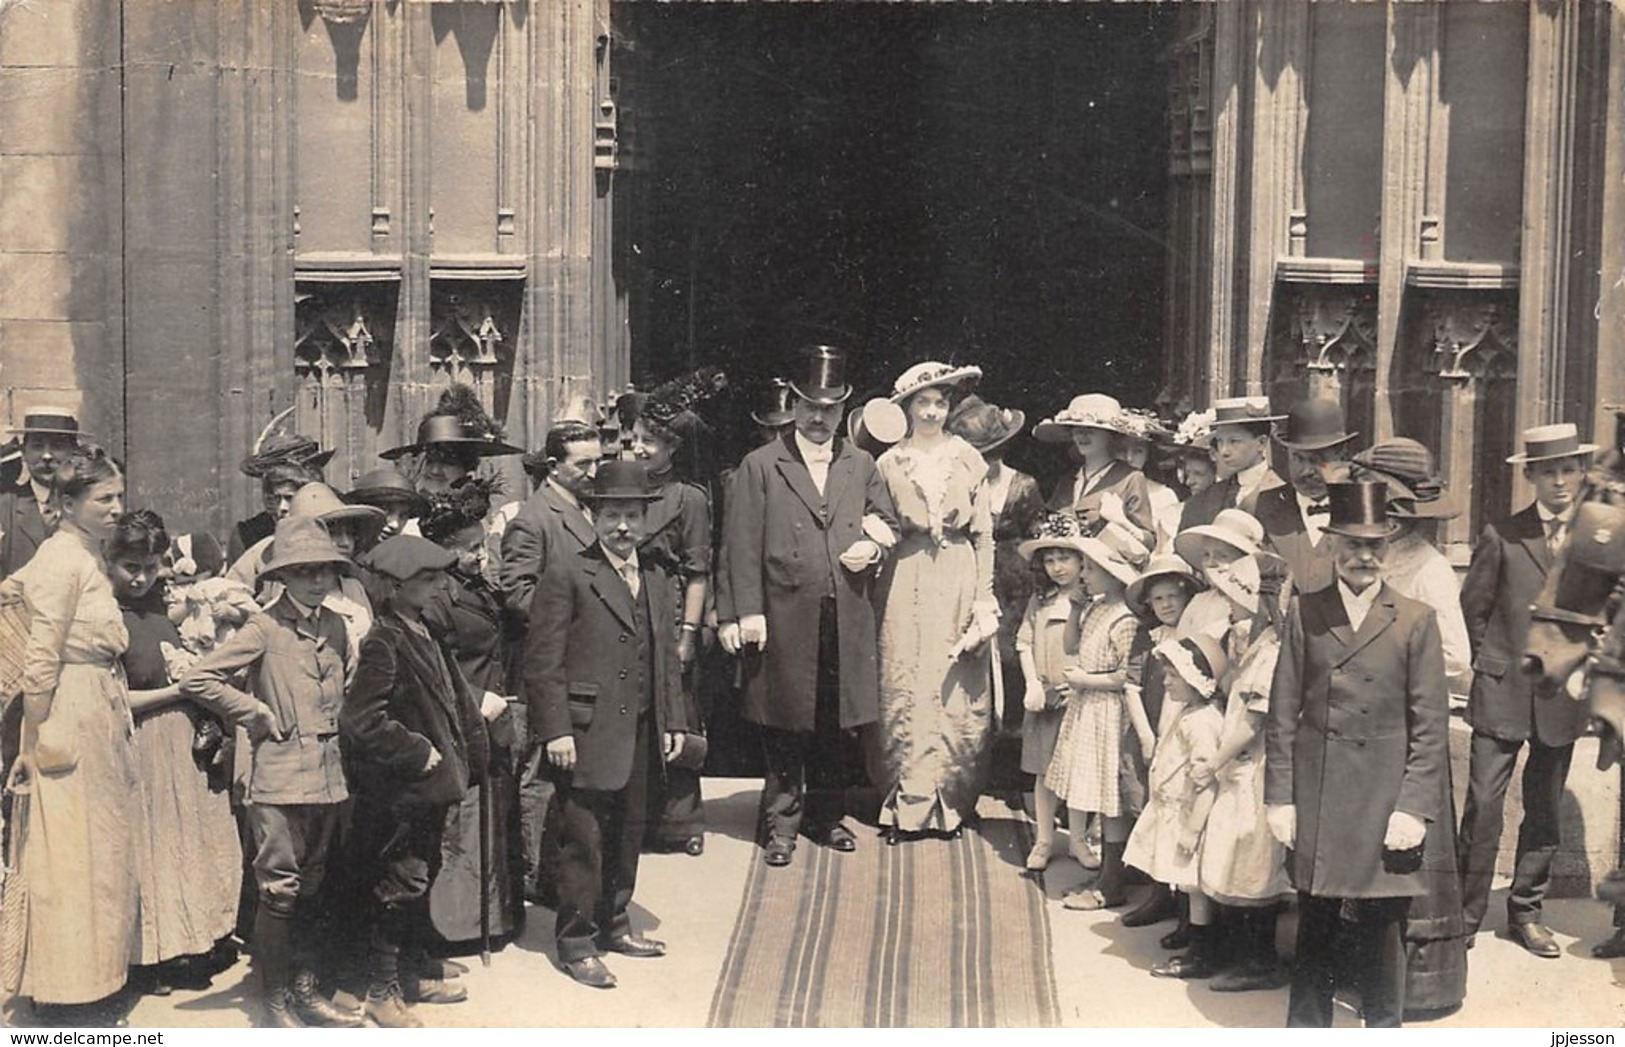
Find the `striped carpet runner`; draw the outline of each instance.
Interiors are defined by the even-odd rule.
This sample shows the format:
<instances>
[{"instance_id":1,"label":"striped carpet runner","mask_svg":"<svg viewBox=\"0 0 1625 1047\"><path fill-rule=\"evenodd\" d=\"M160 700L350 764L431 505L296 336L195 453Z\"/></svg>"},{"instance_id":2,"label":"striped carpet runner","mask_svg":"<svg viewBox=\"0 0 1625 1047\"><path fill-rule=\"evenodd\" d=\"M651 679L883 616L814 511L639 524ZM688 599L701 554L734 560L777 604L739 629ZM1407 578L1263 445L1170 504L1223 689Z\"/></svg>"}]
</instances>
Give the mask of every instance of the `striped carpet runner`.
<instances>
[{"instance_id":1,"label":"striped carpet runner","mask_svg":"<svg viewBox=\"0 0 1625 1047\"><path fill-rule=\"evenodd\" d=\"M861 833L857 852L842 855L800 840L792 867L775 870L755 861L710 1011L711 1027L1051 1027L1060 1024L1050 963L1050 937L1041 886L1021 873L1031 831L1022 816L995 799L982 799L980 827L953 841L926 840L889 847L873 835Z\"/></svg>"}]
</instances>

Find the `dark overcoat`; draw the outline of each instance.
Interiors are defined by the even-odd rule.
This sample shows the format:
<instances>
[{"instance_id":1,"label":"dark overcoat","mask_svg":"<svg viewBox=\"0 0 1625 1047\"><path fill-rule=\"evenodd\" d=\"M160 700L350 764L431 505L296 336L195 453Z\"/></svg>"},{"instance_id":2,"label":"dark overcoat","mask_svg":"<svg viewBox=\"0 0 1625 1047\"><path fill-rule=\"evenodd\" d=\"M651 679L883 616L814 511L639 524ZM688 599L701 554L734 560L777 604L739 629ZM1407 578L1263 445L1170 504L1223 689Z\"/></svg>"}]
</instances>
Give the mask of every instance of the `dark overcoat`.
<instances>
[{"instance_id":1,"label":"dark overcoat","mask_svg":"<svg viewBox=\"0 0 1625 1047\"><path fill-rule=\"evenodd\" d=\"M1315 592L1334 585L1333 562L1323 534L1320 546L1310 541L1294 486L1287 484L1265 489L1258 494L1252 510L1264 530L1267 546L1288 563L1294 589L1299 592Z\"/></svg>"},{"instance_id":2,"label":"dark overcoat","mask_svg":"<svg viewBox=\"0 0 1625 1047\"><path fill-rule=\"evenodd\" d=\"M1440 635L1433 610L1383 585L1358 632L1353 631L1336 585L1301 596L1288 613L1271 693L1266 736L1265 803L1297 805L1296 841L1287 866L1296 888L1315 896L1349 898L1418 896L1426 893L1422 873L1398 873L1385 870L1383 842L1389 817L1396 809L1430 822L1450 815L1439 809L1448 771L1448 700Z\"/></svg>"},{"instance_id":3,"label":"dark overcoat","mask_svg":"<svg viewBox=\"0 0 1625 1047\"><path fill-rule=\"evenodd\" d=\"M1530 626L1530 607L1546 582L1552 559L1544 526L1533 503L1525 509L1487 527L1475 545L1461 592L1461 604L1472 650L1474 675L1466 717L1474 730L1506 741L1536 740L1549 747L1572 744L1588 724L1587 704L1550 691L1521 669Z\"/></svg>"},{"instance_id":4,"label":"dark overcoat","mask_svg":"<svg viewBox=\"0 0 1625 1047\"><path fill-rule=\"evenodd\" d=\"M10 486L0 492L0 545L0 577L6 577L14 573L28 562L51 532L42 517L30 482L25 479L22 483Z\"/></svg>"},{"instance_id":5,"label":"dark overcoat","mask_svg":"<svg viewBox=\"0 0 1625 1047\"><path fill-rule=\"evenodd\" d=\"M596 543L589 549L553 559L539 583L533 607L534 623L526 642L523 690L533 737L542 743L573 735L577 757L570 784L579 789L611 791L625 788L631 776L643 689L652 686L652 706L658 732L700 733L698 713L684 691L672 627L675 613L671 577L659 563L639 558L641 598L650 624L644 641L630 590Z\"/></svg>"},{"instance_id":6,"label":"dark overcoat","mask_svg":"<svg viewBox=\"0 0 1625 1047\"><path fill-rule=\"evenodd\" d=\"M453 653L435 640L416 635L394 614L382 614L362 641L357 668L340 713L339 724L350 784L356 792L404 813L458 804L488 760L487 738L476 695L459 668ZM442 759L433 771L424 772L432 745Z\"/></svg>"},{"instance_id":7,"label":"dark overcoat","mask_svg":"<svg viewBox=\"0 0 1625 1047\"><path fill-rule=\"evenodd\" d=\"M598 537L583 510L564 499L550 483L543 482L505 528L500 543L499 588L508 623L508 693L518 693L522 684L525 643L535 591L539 580L554 560L580 552L596 543Z\"/></svg>"},{"instance_id":8,"label":"dark overcoat","mask_svg":"<svg viewBox=\"0 0 1625 1047\"><path fill-rule=\"evenodd\" d=\"M895 533L899 527L893 502L870 454L839 438L821 497L790 433L749 453L734 476L728 495L724 570L728 571L727 599L736 620L761 613L767 620L766 650L747 648L743 659L746 675L742 713L744 719L780 730L814 731L822 598L833 590L837 617L841 726L849 729L877 720L879 683L876 613L873 601L874 569L851 573L839 564L838 556L863 537L862 518L876 513Z\"/></svg>"},{"instance_id":9,"label":"dark overcoat","mask_svg":"<svg viewBox=\"0 0 1625 1047\"><path fill-rule=\"evenodd\" d=\"M1212 524L1220 511L1235 507L1240 488L1235 476L1213 482L1210 486L1186 500L1182 508L1179 527L1182 531L1194 526L1203 526Z\"/></svg>"}]
</instances>

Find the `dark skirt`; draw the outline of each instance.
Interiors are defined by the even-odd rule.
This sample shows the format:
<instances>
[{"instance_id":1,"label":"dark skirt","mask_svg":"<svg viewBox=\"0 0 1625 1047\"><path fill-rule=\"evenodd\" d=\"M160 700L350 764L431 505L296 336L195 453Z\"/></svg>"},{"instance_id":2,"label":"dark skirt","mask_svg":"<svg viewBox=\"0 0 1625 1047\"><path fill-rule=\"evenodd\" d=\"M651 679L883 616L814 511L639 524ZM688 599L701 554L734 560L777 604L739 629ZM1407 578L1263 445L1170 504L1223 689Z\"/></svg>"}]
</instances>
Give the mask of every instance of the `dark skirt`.
<instances>
[{"instance_id":1,"label":"dark skirt","mask_svg":"<svg viewBox=\"0 0 1625 1047\"><path fill-rule=\"evenodd\" d=\"M480 825L483 812L489 830L486 889L489 898L490 932L494 940L512 938L523 928L523 854L519 842L518 784L508 745L498 742L498 731L493 730L492 758L485 785L470 788L461 803L447 811L441 849L441 867L429 890L428 909L433 932L445 943L477 943L481 937L481 890ZM483 810L481 788L485 790ZM503 715L511 718L513 709Z\"/></svg>"},{"instance_id":2,"label":"dark skirt","mask_svg":"<svg viewBox=\"0 0 1625 1047\"><path fill-rule=\"evenodd\" d=\"M1411 900L1405 930L1407 960L1405 1007L1407 1015L1444 1012L1458 1008L1465 998L1467 981L1467 943L1460 878L1456 857L1455 827L1457 823L1448 765L1437 812L1428 828L1423 850L1423 871L1428 893Z\"/></svg>"}]
</instances>

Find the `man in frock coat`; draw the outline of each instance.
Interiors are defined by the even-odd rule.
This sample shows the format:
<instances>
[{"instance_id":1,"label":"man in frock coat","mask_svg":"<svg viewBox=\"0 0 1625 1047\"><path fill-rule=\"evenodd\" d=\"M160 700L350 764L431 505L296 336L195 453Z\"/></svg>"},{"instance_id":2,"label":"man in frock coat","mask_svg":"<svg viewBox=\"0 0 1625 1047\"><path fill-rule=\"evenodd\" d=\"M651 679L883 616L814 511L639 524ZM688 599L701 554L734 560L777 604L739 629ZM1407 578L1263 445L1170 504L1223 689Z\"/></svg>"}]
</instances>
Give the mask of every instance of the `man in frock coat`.
<instances>
[{"instance_id":1,"label":"man in frock coat","mask_svg":"<svg viewBox=\"0 0 1625 1047\"><path fill-rule=\"evenodd\" d=\"M734 621L722 621L718 639L730 653L742 653L745 677L742 718L761 726L767 771L760 805L765 863L778 868L790 864L798 833L840 851L854 851L857 841L842 824L843 748L854 730L877 721L879 684L876 613L871 599L876 565L896 536L896 511L871 455L837 437L842 404L850 396L841 351L821 346L809 351L807 377L790 383L794 396L795 430L745 456L729 491L723 564Z\"/></svg>"},{"instance_id":2,"label":"man in frock coat","mask_svg":"<svg viewBox=\"0 0 1625 1047\"><path fill-rule=\"evenodd\" d=\"M1379 578L1391 526L1386 517L1386 484L1371 482L1330 484L1330 547L1337 579L1319 591L1303 594L1288 613L1266 727L1265 800L1269 830L1288 850L1288 871L1300 897L1300 919L1286 1024L1293 1027L1330 1027L1337 971L1346 961L1358 983L1367 1027L1398 1027L1404 1011L1406 954L1403 933L1410 899L1425 893L1420 861L1428 821L1449 815L1437 807L1448 771L1448 702L1440 634L1433 609L1400 595Z\"/></svg>"},{"instance_id":3,"label":"man in frock coat","mask_svg":"<svg viewBox=\"0 0 1625 1047\"><path fill-rule=\"evenodd\" d=\"M1310 398L1293 405L1276 439L1288 452L1290 483L1261 491L1251 511L1263 527L1269 547L1288 563L1295 590L1301 593L1317 591L1333 584L1333 570L1326 535L1330 511L1327 499L1327 479L1346 479L1347 463L1356 434L1346 431L1344 411L1338 401L1328 398Z\"/></svg>"},{"instance_id":4,"label":"man in frock coat","mask_svg":"<svg viewBox=\"0 0 1625 1047\"><path fill-rule=\"evenodd\" d=\"M21 438L22 472L0 490L0 578L8 577L27 563L54 528L53 509L47 504L57 463L66 458L79 444L81 436L77 419L64 408L41 407L25 412L23 425L10 431Z\"/></svg>"},{"instance_id":5,"label":"man in frock coat","mask_svg":"<svg viewBox=\"0 0 1625 1047\"><path fill-rule=\"evenodd\" d=\"M1467 794L1457 843L1467 934L1476 933L1486 912L1503 825L1505 793L1522 748L1529 745L1522 783L1523 820L1519 830L1512 885L1507 900L1507 935L1534 955L1556 959L1562 950L1540 918L1559 841L1560 807L1575 742L1588 723L1587 703L1570 699L1521 669L1530 626L1530 606L1545 585L1547 575L1575 512L1578 490L1596 445L1579 443L1577 427L1562 424L1526 430L1524 451L1508 460L1522 465L1536 492L1533 503L1488 527L1476 542L1460 596L1473 654L1474 677L1466 716L1472 727Z\"/></svg>"}]
</instances>

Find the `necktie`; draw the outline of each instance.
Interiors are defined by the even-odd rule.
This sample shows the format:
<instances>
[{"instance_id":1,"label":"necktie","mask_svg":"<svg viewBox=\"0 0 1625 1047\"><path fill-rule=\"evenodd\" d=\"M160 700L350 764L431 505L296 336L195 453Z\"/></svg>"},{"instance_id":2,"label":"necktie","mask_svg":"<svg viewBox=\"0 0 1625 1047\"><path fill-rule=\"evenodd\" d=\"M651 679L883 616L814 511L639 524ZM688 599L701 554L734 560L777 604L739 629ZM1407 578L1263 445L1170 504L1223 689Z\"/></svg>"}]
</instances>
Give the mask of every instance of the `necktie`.
<instances>
[{"instance_id":1,"label":"necktie","mask_svg":"<svg viewBox=\"0 0 1625 1047\"><path fill-rule=\"evenodd\" d=\"M640 582L638 568L628 561L620 566L619 572L626 584L634 600L640 596Z\"/></svg>"},{"instance_id":2,"label":"necktie","mask_svg":"<svg viewBox=\"0 0 1625 1047\"><path fill-rule=\"evenodd\" d=\"M1566 528L1565 521L1559 517L1554 517L1546 521L1548 550L1555 558L1561 550L1565 537Z\"/></svg>"}]
</instances>

